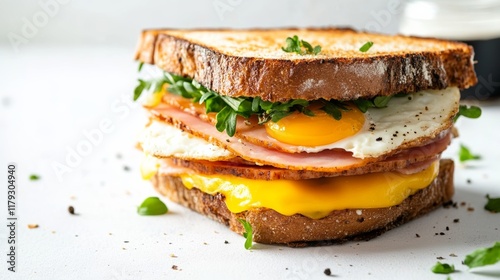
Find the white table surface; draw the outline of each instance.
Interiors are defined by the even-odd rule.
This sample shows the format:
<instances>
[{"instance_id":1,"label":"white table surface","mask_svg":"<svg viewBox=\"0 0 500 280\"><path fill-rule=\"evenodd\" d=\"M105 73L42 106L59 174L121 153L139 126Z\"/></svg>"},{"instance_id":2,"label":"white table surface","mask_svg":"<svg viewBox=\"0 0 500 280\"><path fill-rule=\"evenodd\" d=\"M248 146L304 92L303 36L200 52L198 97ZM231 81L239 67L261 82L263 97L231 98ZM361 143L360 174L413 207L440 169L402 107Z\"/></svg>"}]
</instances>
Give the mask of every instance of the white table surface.
<instances>
[{"instance_id":1,"label":"white table surface","mask_svg":"<svg viewBox=\"0 0 500 280\"><path fill-rule=\"evenodd\" d=\"M130 102L136 79L136 64L132 59L134 49L116 48L55 47L31 45L16 55L9 46L0 47L0 163L5 173L9 162L17 163L18 187L17 273L8 272L5 261L0 262L0 279L301 279L329 279L323 272L327 267L337 279L447 279L444 275L433 274L430 269L443 256L442 262L453 263L460 272L450 275L454 279L491 279L500 276L500 265L469 271L461 262L467 254L479 247L491 246L495 241L500 241L500 214L491 214L483 209L486 194L496 197L500 196L500 136L499 132L500 102L482 103L483 115L479 120L460 119L457 124L461 135L444 154L457 160L458 143L464 143L484 158L465 166L457 164L455 175L456 187L455 201L467 203L465 207L440 209L419 219L404 225L368 242L353 242L340 245L298 249L257 244L249 252L243 248L244 239L221 225L164 199L170 209L167 215L151 217L138 216L135 209L146 197L157 195L151 186L140 178L139 169L142 154L134 148L136 136L146 121L145 112L136 104ZM104 119L112 124L112 131L103 134L102 141L92 145L90 151L59 179L52 167L55 161L63 164L70 151L85 141L84 131L96 130ZM7 224L6 182L2 182L0 205L2 224ZM3 261L7 258L7 226L0 226L0 246ZM29 181L29 174L40 174L40 181ZM70 215L67 209L71 204L79 215ZM40 228L28 229L27 224L37 223Z\"/></svg>"}]
</instances>

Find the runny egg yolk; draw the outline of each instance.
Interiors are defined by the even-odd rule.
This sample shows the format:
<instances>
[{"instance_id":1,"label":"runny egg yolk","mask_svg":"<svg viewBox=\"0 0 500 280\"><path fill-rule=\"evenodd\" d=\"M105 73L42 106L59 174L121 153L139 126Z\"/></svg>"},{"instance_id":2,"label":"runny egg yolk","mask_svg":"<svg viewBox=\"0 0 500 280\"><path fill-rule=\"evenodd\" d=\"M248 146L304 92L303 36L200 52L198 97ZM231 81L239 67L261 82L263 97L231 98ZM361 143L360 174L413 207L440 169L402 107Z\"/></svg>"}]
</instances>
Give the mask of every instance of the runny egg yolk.
<instances>
[{"instance_id":1,"label":"runny egg yolk","mask_svg":"<svg viewBox=\"0 0 500 280\"><path fill-rule=\"evenodd\" d=\"M365 120L364 114L356 107L349 107L349 111L342 111L342 118L338 121L321 109L313 109L314 116L310 116L297 112L283 118L277 122L270 121L266 123L266 132L273 138L284 143L301 146L319 146L333 143L342 139L346 138L355 134L363 127Z\"/></svg>"}]
</instances>

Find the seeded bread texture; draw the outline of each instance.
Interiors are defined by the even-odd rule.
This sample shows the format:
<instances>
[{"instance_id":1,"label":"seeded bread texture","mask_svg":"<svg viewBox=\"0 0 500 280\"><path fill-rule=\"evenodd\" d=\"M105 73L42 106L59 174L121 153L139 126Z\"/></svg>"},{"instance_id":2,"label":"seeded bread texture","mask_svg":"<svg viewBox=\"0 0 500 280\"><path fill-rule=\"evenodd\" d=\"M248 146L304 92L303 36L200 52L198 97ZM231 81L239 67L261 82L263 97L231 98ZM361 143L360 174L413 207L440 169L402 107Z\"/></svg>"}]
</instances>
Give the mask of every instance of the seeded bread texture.
<instances>
[{"instance_id":1,"label":"seeded bread texture","mask_svg":"<svg viewBox=\"0 0 500 280\"><path fill-rule=\"evenodd\" d=\"M353 240L368 240L411 220L425 214L451 200L454 192L453 183L454 161L445 159L440 161L440 170L437 178L426 188L419 191L396 206L386 208L368 209L351 209L334 211L324 218L315 220L299 214L288 216L280 214L273 210L264 208L257 208L235 214L229 211L224 201L224 196L220 194L212 195L204 193L196 188L190 189L186 188L179 177L163 175L156 175L152 180L154 187L162 194L176 202L226 225L233 231L242 234L244 230L237 219L245 219L252 225L254 242L273 244L285 244L292 247L299 247L337 243Z\"/></svg>"},{"instance_id":2,"label":"seeded bread texture","mask_svg":"<svg viewBox=\"0 0 500 280\"><path fill-rule=\"evenodd\" d=\"M264 100L274 101L286 101L292 99L316 100L322 98L326 99L347 100L393 94L401 92L414 92L426 89L442 89L453 86L466 89L477 82L473 67L473 48L463 43L426 38L409 37L400 35L393 36L354 31L350 29L322 28L300 29L289 29L213 30L145 30L141 35L136 54L136 59L144 63L153 64L166 71L193 78L206 87L223 95L234 96L260 97ZM317 55L301 55L282 51L286 38L294 35L314 45L320 45L323 50ZM368 41L373 41L373 46L366 52L362 52L358 49Z\"/></svg>"}]
</instances>

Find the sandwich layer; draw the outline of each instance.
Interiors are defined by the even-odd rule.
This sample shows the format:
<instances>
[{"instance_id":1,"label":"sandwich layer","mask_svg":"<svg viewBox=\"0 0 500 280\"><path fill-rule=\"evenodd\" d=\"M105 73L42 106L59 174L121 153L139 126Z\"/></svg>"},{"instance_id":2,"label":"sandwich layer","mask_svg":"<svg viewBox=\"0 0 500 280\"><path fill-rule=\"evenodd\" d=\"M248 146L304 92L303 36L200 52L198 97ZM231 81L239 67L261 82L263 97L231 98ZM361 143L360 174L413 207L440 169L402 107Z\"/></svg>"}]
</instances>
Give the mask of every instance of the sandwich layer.
<instances>
[{"instance_id":1,"label":"sandwich layer","mask_svg":"<svg viewBox=\"0 0 500 280\"><path fill-rule=\"evenodd\" d=\"M154 64L166 71L193 78L206 87L223 95L237 97L241 96L256 97L273 102L294 99L316 100L321 99L349 100L361 98L369 98L402 92L409 93L427 89L443 89L447 87L468 88L477 82L473 67L473 51L471 47L462 43L402 36L391 36L361 32L348 29L321 28L316 29L244 30L157 30L149 30L143 31L136 54L136 59L145 63ZM300 55L282 51L286 38L295 36L314 45L323 46L319 55ZM369 52L360 52L359 48L368 41L375 42Z\"/></svg>"},{"instance_id":2,"label":"sandwich layer","mask_svg":"<svg viewBox=\"0 0 500 280\"><path fill-rule=\"evenodd\" d=\"M244 219L252 225L254 235L253 240L260 243L269 243L286 244L290 246L301 246L314 245L372 238L386 231L426 213L450 200L453 194L453 162L449 160L441 160L437 177L427 186L405 199L398 205L382 208L353 209L337 210L331 212L326 216L320 219L312 219L301 214L287 215L281 214L269 208L257 207L238 213L232 213L226 205L225 198L222 194L207 194L194 187L190 189L185 186L182 179L178 176L156 174L152 180L153 184L158 191L172 200L229 226L231 230L241 234L244 230L237 219Z\"/></svg>"},{"instance_id":3,"label":"sandwich layer","mask_svg":"<svg viewBox=\"0 0 500 280\"><path fill-rule=\"evenodd\" d=\"M240 118L236 127L236 137L229 137L215 128L215 113L206 114L205 109L182 97L166 93L163 99L168 105L162 104L150 109L151 113L159 119L172 124L183 127L192 134L217 143L223 147L232 141L242 141L287 153L317 153L325 150L340 149L351 153L354 158L374 158L387 155L406 148L424 145L452 126L452 120L458 111L460 96L458 88L448 88L440 91L430 90L422 91L401 97L393 97L384 108L370 108L360 116L362 124L359 130L336 140L328 141L329 137L343 134L358 123L345 117L338 120L326 115L326 120L317 116L307 116L299 112L286 117L276 123L268 122L273 126L282 126L278 140L274 134L269 134L268 125L259 125L257 119L246 119ZM294 139L300 139L304 143L295 145L282 142ZM310 142L327 140L323 145L315 145Z\"/></svg>"},{"instance_id":4,"label":"sandwich layer","mask_svg":"<svg viewBox=\"0 0 500 280\"><path fill-rule=\"evenodd\" d=\"M180 129L195 133L201 131L212 131L211 143L215 142L224 147L214 151L206 150L196 158L190 150L182 152L185 146L193 146L187 143L195 136L187 136L178 140L167 142L164 137L153 137L151 136L168 134L171 138L182 131L160 121L153 121L139 140L139 144L145 153L151 155L159 157L172 157L195 160L203 159L211 161L219 161L219 155L228 150L234 155L255 165L266 165L289 170L306 170L320 172L336 173L328 176L337 176L341 174L359 174L384 170L405 168L409 165L434 158L446 149L451 140L451 135L448 130L434 140L424 145L398 151L385 157L360 159L353 157L351 153L341 150L327 150L316 153L286 153L234 139L229 139L227 135L216 131L213 125L200 121L195 117L177 110L177 113L192 119L194 125L188 127L181 124L176 124ZM203 139L197 138L197 143Z\"/></svg>"}]
</instances>

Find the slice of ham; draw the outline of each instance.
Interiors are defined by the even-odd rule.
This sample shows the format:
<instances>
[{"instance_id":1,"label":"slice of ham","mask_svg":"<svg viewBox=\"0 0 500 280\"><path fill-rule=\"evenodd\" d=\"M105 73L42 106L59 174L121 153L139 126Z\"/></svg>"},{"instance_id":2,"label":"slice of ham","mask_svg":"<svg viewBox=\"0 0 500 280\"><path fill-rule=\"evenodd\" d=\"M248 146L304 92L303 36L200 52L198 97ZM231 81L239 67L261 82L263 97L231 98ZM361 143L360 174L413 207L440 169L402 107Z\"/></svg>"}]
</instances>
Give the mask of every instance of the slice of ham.
<instances>
[{"instance_id":1,"label":"slice of ham","mask_svg":"<svg viewBox=\"0 0 500 280\"><path fill-rule=\"evenodd\" d=\"M327 150L316 153L287 153L260 146L254 144L235 137L230 137L225 133L220 132L210 123L204 121L194 115L182 110L166 105L162 105L150 110L153 116L162 121L169 123L182 130L208 140L208 141L228 150L245 160L256 163L258 165L267 165L280 168L294 170L305 170L321 172L346 172L351 169L364 166L370 163L375 166L388 157L370 158L361 159L352 157L352 154L343 150ZM429 159L439 154L447 147L451 140L449 132L439 139L424 146L403 150L394 156L394 164L402 162L413 163Z\"/></svg>"},{"instance_id":2,"label":"slice of ham","mask_svg":"<svg viewBox=\"0 0 500 280\"><path fill-rule=\"evenodd\" d=\"M439 155L437 155L421 162L411 163L393 158L389 158L383 161L374 164L370 163L364 166L351 169L341 172L322 172L303 170L300 171L277 168L270 166L259 166L220 161L215 162L205 161L192 161L174 158L172 159L162 159L162 166L174 166L177 168L162 168L160 173L164 175L176 175L182 173L194 173L209 175L216 174L229 175L257 180L298 180L340 176L359 175L368 173L379 172L397 171L403 174L413 174L424 170L434 162L439 159Z\"/></svg>"}]
</instances>

